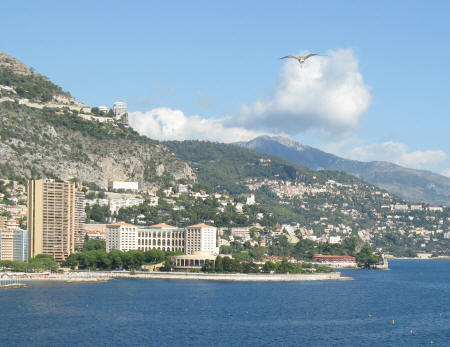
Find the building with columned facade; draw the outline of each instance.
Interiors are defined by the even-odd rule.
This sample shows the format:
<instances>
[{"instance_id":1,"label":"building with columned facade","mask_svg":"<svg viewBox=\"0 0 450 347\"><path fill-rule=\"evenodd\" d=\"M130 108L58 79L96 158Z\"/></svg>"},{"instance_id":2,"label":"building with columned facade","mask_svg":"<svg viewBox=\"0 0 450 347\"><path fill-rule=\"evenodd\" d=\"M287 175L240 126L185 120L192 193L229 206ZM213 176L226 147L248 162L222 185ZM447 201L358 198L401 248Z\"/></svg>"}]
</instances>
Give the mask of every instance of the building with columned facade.
<instances>
[{"instance_id":1,"label":"building with columned facade","mask_svg":"<svg viewBox=\"0 0 450 347\"><path fill-rule=\"evenodd\" d=\"M142 227L138 228L138 242L137 249L144 251L147 251L153 249L159 249L165 251L179 251L184 252L185 248L185 229L175 227L162 223L146 227Z\"/></svg>"}]
</instances>

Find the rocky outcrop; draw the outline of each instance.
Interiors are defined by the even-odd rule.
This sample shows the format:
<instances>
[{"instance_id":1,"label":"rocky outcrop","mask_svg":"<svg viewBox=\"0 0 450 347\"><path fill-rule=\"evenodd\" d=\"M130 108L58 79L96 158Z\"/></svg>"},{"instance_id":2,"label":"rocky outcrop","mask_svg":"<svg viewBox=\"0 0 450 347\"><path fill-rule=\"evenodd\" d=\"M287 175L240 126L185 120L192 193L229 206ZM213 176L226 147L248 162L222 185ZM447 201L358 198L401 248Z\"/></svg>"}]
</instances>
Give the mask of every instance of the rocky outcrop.
<instances>
[{"instance_id":1,"label":"rocky outcrop","mask_svg":"<svg viewBox=\"0 0 450 347\"><path fill-rule=\"evenodd\" d=\"M0 176L38 177L58 178L66 180L73 179L88 183L94 183L101 187L106 187L109 180L126 180L138 181L141 187L148 190L155 190L165 184L181 179L195 181L196 177L189 165L179 159L164 145L139 135L130 128L120 127L114 124L103 124L93 121L84 120L69 113L60 115L48 110L41 110L10 102L0 103L0 115L2 119L0 126Z\"/></svg>"}]
</instances>

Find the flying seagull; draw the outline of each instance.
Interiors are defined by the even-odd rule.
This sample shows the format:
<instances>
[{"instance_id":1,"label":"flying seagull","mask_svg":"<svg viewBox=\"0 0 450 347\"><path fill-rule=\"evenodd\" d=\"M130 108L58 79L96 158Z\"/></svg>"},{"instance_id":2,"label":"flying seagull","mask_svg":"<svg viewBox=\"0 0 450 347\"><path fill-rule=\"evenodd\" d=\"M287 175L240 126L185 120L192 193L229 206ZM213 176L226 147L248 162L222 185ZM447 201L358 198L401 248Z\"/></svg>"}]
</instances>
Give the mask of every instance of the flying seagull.
<instances>
[{"instance_id":1,"label":"flying seagull","mask_svg":"<svg viewBox=\"0 0 450 347\"><path fill-rule=\"evenodd\" d=\"M279 59L281 59L290 58L295 59L299 62L301 66L306 60L307 59L313 56L316 56L320 54L318 54L312 53L305 56L293 56L291 55L285 56Z\"/></svg>"}]
</instances>

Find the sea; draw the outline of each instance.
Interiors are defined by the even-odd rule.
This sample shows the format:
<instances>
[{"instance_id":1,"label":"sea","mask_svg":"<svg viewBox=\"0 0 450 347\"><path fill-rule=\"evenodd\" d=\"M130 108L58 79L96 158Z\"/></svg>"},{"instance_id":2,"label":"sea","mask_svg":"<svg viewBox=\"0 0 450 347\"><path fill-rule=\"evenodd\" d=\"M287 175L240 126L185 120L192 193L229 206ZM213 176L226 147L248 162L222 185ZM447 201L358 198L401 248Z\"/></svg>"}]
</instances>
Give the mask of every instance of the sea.
<instances>
[{"instance_id":1,"label":"sea","mask_svg":"<svg viewBox=\"0 0 450 347\"><path fill-rule=\"evenodd\" d=\"M354 277L349 281L322 281L266 283L119 279L101 283L70 283L36 282L25 288L0 290L0 346L423 346L427 345L450 346L450 260L391 260L389 270L342 270L342 275Z\"/></svg>"}]
</instances>

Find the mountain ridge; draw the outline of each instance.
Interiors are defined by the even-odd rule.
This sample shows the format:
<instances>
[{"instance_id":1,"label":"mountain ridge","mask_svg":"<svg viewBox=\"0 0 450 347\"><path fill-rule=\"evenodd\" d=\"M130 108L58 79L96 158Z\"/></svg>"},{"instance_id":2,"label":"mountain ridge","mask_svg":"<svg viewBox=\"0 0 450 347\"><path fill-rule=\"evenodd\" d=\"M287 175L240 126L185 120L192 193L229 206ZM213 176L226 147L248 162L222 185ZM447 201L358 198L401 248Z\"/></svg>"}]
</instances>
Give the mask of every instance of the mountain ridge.
<instances>
[{"instance_id":1,"label":"mountain ridge","mask_svg":"<svg viewBox=\"0 0 450 347\"><path fill-rule=\"evenodd\" d=\"M334 170L346 172L399 196L408 201L450 206L450 178L429 171L406 168L399 165L383 161L364 162L342 158L284 137L276 137L265 135L246 142L237 142L236 145L254 150L260 153L275 155L279 156L293 163L307 167L313 170Z\"/></svg>"}]
</instances>

